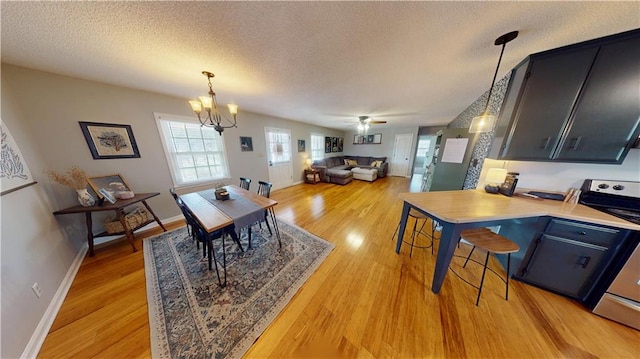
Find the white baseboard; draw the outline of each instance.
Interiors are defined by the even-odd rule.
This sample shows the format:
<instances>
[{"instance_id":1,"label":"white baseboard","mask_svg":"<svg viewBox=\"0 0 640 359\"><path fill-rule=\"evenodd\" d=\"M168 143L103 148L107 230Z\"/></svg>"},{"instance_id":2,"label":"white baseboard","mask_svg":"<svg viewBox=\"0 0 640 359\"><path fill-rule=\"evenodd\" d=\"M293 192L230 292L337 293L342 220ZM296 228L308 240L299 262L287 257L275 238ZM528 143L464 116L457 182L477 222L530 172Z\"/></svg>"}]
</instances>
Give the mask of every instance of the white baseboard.
<instances>
[{"instance_id":1,"label":"white baseboard","mask_svg":"<svg viewBox=\"0 0 640 359\"><path fill-rule=\"evenodd\" d=\"M71 286L88 250L88 243L85 243L78 252L50 303L44 314L21 355L20 358L36 358L57 315ZM118 236L102 237L98 240L94 241L94 244L98 244L105 243L118 238L122 238L122 234ZM179 215L166 219L160 221L164 223L169 223L183 219L183 215ZM155 228L160 226L155 221L138 230L146 230Z\"/></svg>"},{"instance_id":2,"label":"white baseboard","mask_svg":"<svg viewBox=\"0 0 640 359\"><path fill-rule=\"evenodd\" d=\"M47 335L60 309L78 271L88 250L88 244L85 243L80 249L62 281L62 282L52 299L44 314L26 346L20 358L36 358Z\"/></svg>"}]
</instances>

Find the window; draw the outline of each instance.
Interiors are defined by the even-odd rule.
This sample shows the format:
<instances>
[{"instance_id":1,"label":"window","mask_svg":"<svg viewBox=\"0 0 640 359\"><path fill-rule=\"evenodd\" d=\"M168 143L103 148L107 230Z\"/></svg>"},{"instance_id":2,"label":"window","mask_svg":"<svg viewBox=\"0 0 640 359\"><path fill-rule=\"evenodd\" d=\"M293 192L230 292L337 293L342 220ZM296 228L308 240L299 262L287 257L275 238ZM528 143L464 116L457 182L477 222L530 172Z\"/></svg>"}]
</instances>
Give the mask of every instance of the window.
<instances>
[{"instance_id":1,"label":"window","mask_svg":"<svg viewBox=\"0 0 640 359\"><path fill-rule=\"evenodd\" d=\"M163 144L173 180L175 186L201 183L229 178L229 173L223 139L213 128L201 126L195 119L174 115L154 114Z\"/></svg>"},{"instance_id":2,"label":"window","mask_svg":"<svg viewBox=\"0 0 640 359\"><path fill-rule=\"evenodd\" d=\"M324 137L326 136L319 134L311 134L311 159L314 160L318 160L324 158L324 148L325 142Z\"/></svg>"},{"instance_id":3,"label":"window","mask_svg":"<svg viewBox=\"0 0 640 359\"><path fill-rule=\"evenodd\" d=\"M426 157L429 150L430 144L431 146L431 140L429 139L419 139L418 145L417 147L416 156L422 157Z\"/></svg>"}]
</instances>

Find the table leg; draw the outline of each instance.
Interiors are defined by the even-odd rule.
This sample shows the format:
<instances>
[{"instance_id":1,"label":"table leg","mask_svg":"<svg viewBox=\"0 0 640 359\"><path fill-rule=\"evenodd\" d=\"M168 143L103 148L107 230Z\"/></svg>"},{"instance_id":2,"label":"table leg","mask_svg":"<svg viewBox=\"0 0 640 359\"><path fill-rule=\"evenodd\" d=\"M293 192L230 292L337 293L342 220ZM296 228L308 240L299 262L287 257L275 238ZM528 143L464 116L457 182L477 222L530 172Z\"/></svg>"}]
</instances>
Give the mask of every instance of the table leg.
<instances>
[{"instance_id":1,"label":"table leg","mask_svg":"<svg viewBox=\"0 0 640 359\"><path fill-rule=\"evenodd\" d=\"M443 282L448 270L454 252L457 246L461 231L462 228L452 223L440 222L443 227L438 250L431 290L435 294L439 293Z\"/></svg>"},{"instance_id":2,"label":"table leg","mask_svg":"<svg viewBox=\"0 0 640 359\"><path fill-rule=\"evenodd\" d=\"M403 207L403 208L401 216L401 220L398 231L399 231L398 234L396 246L396 253L400 253L400 250L403 239L403 237L405 230L410 209L410 205L405 201Z\"/></svg>"},{"instance_id":3,"label":"table leg","mask_svg":"<svg viewBox=\"0 0 640 359\"><path fill-rule=\"evenodd\" d=\"M281 239L279 230L276 217L274 212L273 207L269 207L271 208L268 208L268 212L270 215L271 216L274 227L274 230L279 243L279 247L281 248Z\"/></svg>"},{"instance_id":4,"label":"table leg","mask_svg":"<svg viewBox=\"0 0 640 359\"><path fill-rule=\"evenodd\" d=\"M134 252L138 251L135 245L135 238L132 233L130 229L128 229L128 227L126 223L124 211L123 209L118 209L120 210L116 210L116 212L118 216L118 218L122 225L124 229L126 237L132 247L133 251Z\"/></svg>"},{"instance_id":5,"label":"table leg","mask_svg":"<svg viewBox=\"0 0 640 359\"><path fill-rule=\"evenodd\" d=\"M151 214L152 215L154 219L165 232L167 231L166 229L159 219L155 214L151 208L146 202L144 199L142 202L143 204Z\"/></svg>"},{"instance_id":6,"label":"table leg","mask_svg":"<svg viewBox=\"0 0 640 359\"><path fill-rule=\"evenodd\" d=\"M89 256L92 257L94 256L94 241L92 227L92 217L91 212L85 212L86 223L87 229L87 237L89 249Z\"/></svg>"}]
</instances>

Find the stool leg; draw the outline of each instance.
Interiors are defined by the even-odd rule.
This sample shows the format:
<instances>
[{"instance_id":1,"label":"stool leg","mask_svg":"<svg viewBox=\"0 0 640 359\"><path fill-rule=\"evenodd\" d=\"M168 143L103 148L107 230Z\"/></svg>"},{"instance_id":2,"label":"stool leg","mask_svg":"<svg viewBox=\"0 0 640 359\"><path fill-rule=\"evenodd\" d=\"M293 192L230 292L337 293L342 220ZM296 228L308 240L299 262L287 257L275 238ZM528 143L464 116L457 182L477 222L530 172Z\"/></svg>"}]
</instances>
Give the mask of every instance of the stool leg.
<instances>
[{"instance_id":1,"label":"stool leg","mask_svg":"<svg viewBox=\"0 0 640 359\"><path fill-rule=\"evenodd\" d=\"M508 253L507 269L506 278L506 291L505 298L508 302L509 283L509 279L510 275L509 276L510 270L510 253Z\"/></svg>"},{"instance_id":2,"label":"stool leg","mask_svg":"<svg viewBox=\"0 0 640 359\"><path fill-rule=\"evenodd\" d=\"M475 247L474 245L471 251L466 259L464 264L463 267L464 268L466 268L466 264L467 264L472 254L475 249Z\"/></svg>"},{"instance_id":3,"label":"stool leg","mask_svg":"<svg viewBox=\"0 0 640 359\"><path fill-rule=\"evenodd\" d=\"M488 262L489 258L490 252L487 251L486 257L483 270L481 281L478 292L478 296L476 302L476 306L478 306L480 298L484 280L486 272Z\"/></svg>"},{"instance_id":4,"label":"stool leg","mask_svg":"<svg viewBox=\"0 0 640 359\"><path fill-rule=\"evenodd\" d=\"M417 223L418 223L418 219L416 217L414 224L412 235L412 240L410 252L410 257L412 257L412 250L413 250L416 233Z\"/></svg>"}]
</instances>

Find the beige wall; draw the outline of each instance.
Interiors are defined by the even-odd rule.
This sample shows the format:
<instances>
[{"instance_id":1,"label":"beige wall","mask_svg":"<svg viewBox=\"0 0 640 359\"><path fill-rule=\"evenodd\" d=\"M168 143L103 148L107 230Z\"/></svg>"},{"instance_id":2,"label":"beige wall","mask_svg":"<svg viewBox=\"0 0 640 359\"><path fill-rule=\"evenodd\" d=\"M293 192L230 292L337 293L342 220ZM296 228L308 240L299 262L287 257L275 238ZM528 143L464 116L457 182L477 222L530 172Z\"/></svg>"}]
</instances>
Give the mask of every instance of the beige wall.
<instances>
[{"instance_id":1,"label":"beige wall","mask_svg":"<svg viewBox=\"0 0 640 359\"><path fill-rule=\"evenodd\" d=\"M53 211L77 204L76 194L72 190L49 181L41 171L48 169L63 171L74 165L81 167L91 176L120 173L135 192L161 192L160 196L152 198L148 202L160 219L173 218L180 213L168 191L173 185L153 113L193 116L186 99L174 97L63 76L2 64L2 118L16 139L37 184L1 197L2 211L2 301L1 305L2 329L2 345L0 357L17 357L22 354L45 312L56 299L55 295L64 278L68 277L75 258L86 247L86 231L83 215L52 216ZM309 155L310 133L322 133L329 136L344 136L344 132L293 121L245 112L240 109L237 128L224 130L224 138L232 178L224 182L235 184L240 176L268 180L264 127L268 126L291 129L293 142L293 182L302 181L304 161ZM78 121L100 122L131 125L141 156L140 158L93 160L80 128ZM239 136L253 136L254 152L240 152ZM43 288L43 296L37 299L30 288L35 281ZM307 152L297 153L297 139L306 139ZM101 231L102 216L94 217L94 233Z\"/></svg>"}]
</instances>

